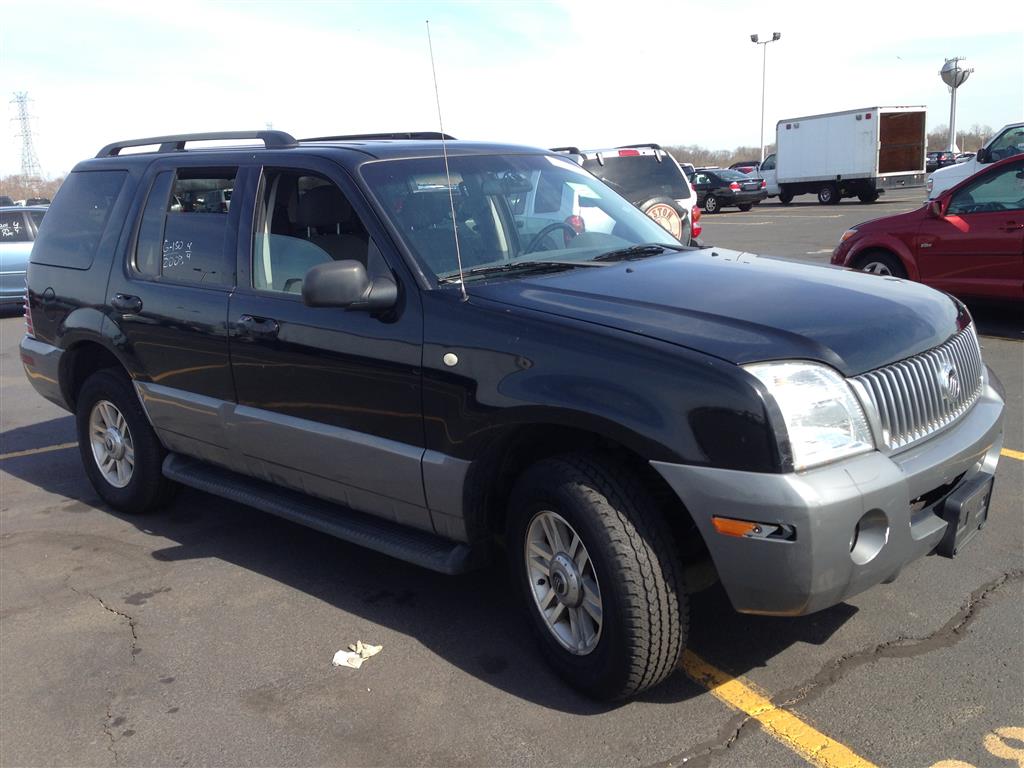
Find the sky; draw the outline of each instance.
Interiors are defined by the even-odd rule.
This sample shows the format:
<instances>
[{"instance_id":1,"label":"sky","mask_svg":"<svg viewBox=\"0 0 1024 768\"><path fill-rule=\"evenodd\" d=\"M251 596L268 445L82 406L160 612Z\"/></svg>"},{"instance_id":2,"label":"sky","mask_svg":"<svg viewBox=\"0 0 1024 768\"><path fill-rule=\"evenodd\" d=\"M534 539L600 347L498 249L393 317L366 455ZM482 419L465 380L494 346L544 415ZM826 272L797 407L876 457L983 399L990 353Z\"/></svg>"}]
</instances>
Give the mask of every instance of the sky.
<instances>
[{"instance_id":1,"label":"sky","mask_svg":"<svg viewBox=\"0 0 1024 768\"><path fill-rule=\"evenodd\" d=\"M946 57L964 56L975 71L958 95L958 125L986 124L994 128L1024 118L1024 15L958 1L730 2L714 3L673 0L660 4L564 0L545 2L357 2L267 1L8 2L0 0L0 90L8 115L0 147L0 176L21 172L21 143L13 94L28 91L36 155L45 176L61 175L114 140L188 132L261 129L270 124L297 137L381 131L437 130L439 125L425 23L429 18L445 131L457 137L541 146L601 147L648 141L723 149L760 145L762 56L766 54L765 142L771 142L777 120L867 106L925 105L929 130L949 121L949 93L937 74ZM765 40L774 31L783 36L765 50L748 39L756 32Z\"/></svg>"}]
</instances>

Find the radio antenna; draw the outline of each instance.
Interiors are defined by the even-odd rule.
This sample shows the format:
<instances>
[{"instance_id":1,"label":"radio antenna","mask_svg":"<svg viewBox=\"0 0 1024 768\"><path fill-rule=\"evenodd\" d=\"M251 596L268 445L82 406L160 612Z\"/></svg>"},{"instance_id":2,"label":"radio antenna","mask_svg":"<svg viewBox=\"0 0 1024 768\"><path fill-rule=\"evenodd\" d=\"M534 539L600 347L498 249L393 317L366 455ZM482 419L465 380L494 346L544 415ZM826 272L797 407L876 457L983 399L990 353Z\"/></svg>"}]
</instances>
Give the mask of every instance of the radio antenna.
<instances>
[{"instance_id":1,"label":"radio antenna","mask_svg":"<svg viewBox=\"0 0 1024 768\"><path fill-rule=\"evenodd\" d=\"M448 189L458 270L459 270L459 282L463 301L468 300L464 280L457 221L454 204L454 196L450 174L439 94L439 91L430 32L429 20L426 20L428 42L438 115L441 141L443 153L446 181Z\"/></svg>"}]
</instances>

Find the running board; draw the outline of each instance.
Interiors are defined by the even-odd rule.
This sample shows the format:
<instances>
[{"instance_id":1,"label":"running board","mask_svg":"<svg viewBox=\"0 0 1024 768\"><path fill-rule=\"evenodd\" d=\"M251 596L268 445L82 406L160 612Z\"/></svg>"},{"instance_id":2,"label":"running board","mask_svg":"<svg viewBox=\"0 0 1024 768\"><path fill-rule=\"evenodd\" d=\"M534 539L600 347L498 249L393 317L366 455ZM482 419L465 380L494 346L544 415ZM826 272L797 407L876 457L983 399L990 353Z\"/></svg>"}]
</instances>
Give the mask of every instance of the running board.
<instances>
[{"instance_id":1,"label":"running board","mask_svg":"<svg viewBox=\"0 0 1024 768\"><path fill-rule=\"evenodd\" d=\"M451 575L466 573L482 564L481 553L464 543L453 542L435 535L359 512L175 453L169 453L163 464L163 474L173 481L286 519L371 550L441 573Z\"/></svg>"}]
</instances>

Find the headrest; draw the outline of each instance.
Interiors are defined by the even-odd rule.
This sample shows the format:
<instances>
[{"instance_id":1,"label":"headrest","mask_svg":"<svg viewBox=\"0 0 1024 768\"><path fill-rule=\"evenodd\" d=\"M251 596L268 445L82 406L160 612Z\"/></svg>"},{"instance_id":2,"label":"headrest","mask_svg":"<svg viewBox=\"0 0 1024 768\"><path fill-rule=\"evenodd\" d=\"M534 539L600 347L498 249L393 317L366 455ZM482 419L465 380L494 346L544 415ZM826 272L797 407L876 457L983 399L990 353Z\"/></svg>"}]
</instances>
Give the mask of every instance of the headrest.
<instances>
[{"instance_id":1,"label":"headrest","mask_svg":"<svg viewBox=\"0 0 1024 768\"><path fill-rule=\"evenodd\" d=\"M438 193L426 192L417 192L407 196L403 205L400 216L406 225L414 229L421 229L450 222L450 202L447 194L442 195Z\"/></svg>"},{"instance_id":2,"label":"headrest","mask_svg":"<svg viewBox=\"0 0 1024 768\"><path fill-rule=\"evenodd\" d=\"M311 189L302 194L299 200L297 215L297 225L309 227L333 227L339 223L344 224L349 222L354 214L350 204L335 185L323 185Z\"/></svg>"}]
</instances>

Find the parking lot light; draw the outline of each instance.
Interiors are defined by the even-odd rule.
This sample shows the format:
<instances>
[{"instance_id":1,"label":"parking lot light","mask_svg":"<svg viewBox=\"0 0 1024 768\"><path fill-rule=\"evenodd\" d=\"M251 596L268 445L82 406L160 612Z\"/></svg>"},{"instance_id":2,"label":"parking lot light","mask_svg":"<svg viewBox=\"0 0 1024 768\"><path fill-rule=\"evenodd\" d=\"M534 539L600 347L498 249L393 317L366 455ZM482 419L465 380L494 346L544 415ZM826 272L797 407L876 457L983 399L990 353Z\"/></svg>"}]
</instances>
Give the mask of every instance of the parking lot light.
<instances>
[{"instance_id":1,"label":"parking lot light","mask_svg":"<svg viewBox=\"0 0 1024 768\"><path fill-rule=\"evenodd\" d=\"M761 148L760 161L763 162L765 157L764 128L765 102L766 60L767 44L777 41L781 38L781 33L775 31L769 40L760 41L757 34L750 35L751 41L755 44L763 46L762 88L762 102L760 140Z\"/></svg>"}]
</instances>

